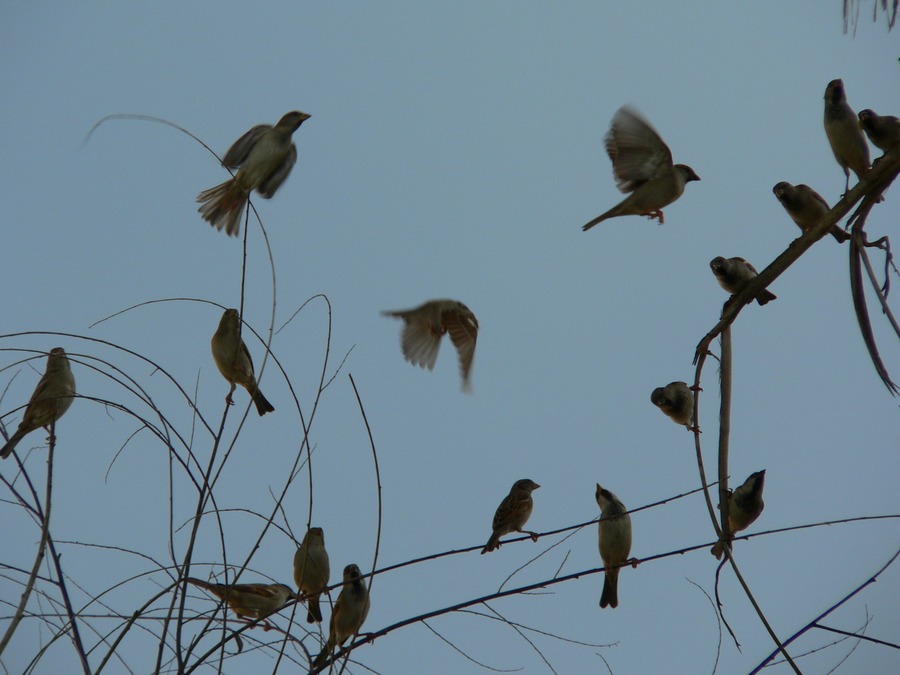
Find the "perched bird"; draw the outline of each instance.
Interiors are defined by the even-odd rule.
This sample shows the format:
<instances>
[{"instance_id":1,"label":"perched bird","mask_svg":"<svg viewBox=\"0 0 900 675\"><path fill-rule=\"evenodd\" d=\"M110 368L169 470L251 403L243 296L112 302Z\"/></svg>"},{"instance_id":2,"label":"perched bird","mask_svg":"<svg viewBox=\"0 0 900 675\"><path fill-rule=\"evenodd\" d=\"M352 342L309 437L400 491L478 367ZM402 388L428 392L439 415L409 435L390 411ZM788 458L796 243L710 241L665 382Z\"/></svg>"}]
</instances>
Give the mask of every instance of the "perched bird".
<instances>
[{"instance_id":1,"label":"perched bird","mask_svg":"<svg viewBox=\"0 0 900 675\"><path fill-rule=\"evenodd\" d=\"M744 530L756 520L764 509L763 492L765 476L765 470L761 470L750 475L743 484L727 497L729 505L729 514L728 523L730 532L725 533L729 540L733 534ZM713 546L711 552L717 559L721 558L725 545L720 541Z\"/></svg>"},{"instance_id":2,"label":"perched bird","mask_svg":"<svg viewBox=\"0 0 900 675\"><path fill-rule=\"evenodd\" d=\"M885 153L900 145L900 120L895 116L882 116L878 115L870 109L859 111L858 118L863 129L871 142Z\"/></svg>"},{"instance_id":3,"label":"perched bird","mask_svg":"<svg viewBox=\"0 0 900 675\"><path fill-rule=\"evenodd\" d=\"M38 383L26 407L25 412L19 426L0 451L0 458L7 458L26 434L44 426L49 433L53 425L70 407L76 392L74 379L64 348L56 347L49 352L45 371Z\"/></svg>"},{"instance_id":4,"label":"perched bird","mask_svg":"<svg viewBox=\"0 0 900 675\"><path fill-rule=\"evenodd\" d=\"M824 126L831 148L838 163L845 173L845 194L849 189L849 172L851 168L860 180L870 171L869 149L857 116L848 104L842 79L835 79L828 84L825 93Z\"/></svg>"},{"instance_id":5,"label":"perched bird","mask_svg":"<svg viewBox=\"0 0 900 675\"><path fill-rule=\"evenodd\" d=\"M710 261L710 267L721 287L732 294L739 292L745 284L759 275L751 263L740 257L726 258L719 256ZM755 298L759 305L764 305L778 297L766 289L762 289Z\"/></svg>"},{"instance_id":6,"label":"perched bird","mask_svg":"<svg viewBox=\"0 0 900 675\"><path fill-rule=\"evenodd\" d=\"M618 606L617 584L620 566L627 562L632 542L632 528L630 516L622 502L611 492L597 484L595 494L596 501L601 510L601 517L599 521L598 542L599 552L605 568L605 578L600 603L601 608Z\"/></svg>"},{"instance_id":7,"label":"perched bird","mask_svg":"<svg viewBox=\"0 0 900 675\"><path fill-rule=\"evenodd\" d=\"M328 585L330 577L330 567L329 558L324 545L324 534L321 527L311 527L306 534L294 557L294 580L300 591L305 597L308 603L307 623L322 622L323 618L320 607L320 595Z\"/></svg>"},{"instance_id":8,"label":"perched bird","mask_svg":"<svg viewBox=\"0 0 900 675\"><path fill-rule=\"evenodd\" d=\"M216 366L231 386L229 393L225 400L232 404L232 395L237 385L241 385L247 390L256 406L259 416L275 410L258 388L254 373L254 366L248 350L240 335L241 320L237 309L227 309L222 316L218 327L211 340L211 350Z\"/></svg>"},{"instance_id":9,"label":"perched bird","mask_svg":"<svg viewBox=\"0 0 900 675\"><path fill-rule=\"evenodd\" d=\"M470 374L476 346L478 327L478 320L469 308L464 304L455 300L443 299L428 301L417 307L409 310L383 311L382 315L403 319L405 324L401 336L401 347L405 359L415 365L433 370L443 335L447 332L458 353L460 370L464 391L471 390Z\"/></svg>"},{"instance_id":10,"label":"perched bird","mask_svg":"<svg viewBox=\"0 0 900 675\"><path fill-rule=\"evenodd\" d=\"M819 223L831 208L821 195L805 184L799 184L795 186L785 181L776 184L773 188L773 192L797 226L805 233ZM849 239L850 235L835 224L829 231L836 240L841 243Z\"/></svg>"},{"instance_id":11,"label":"perched bird","mask_svg":"<svg viewBox=\"0 0 900 675\"><path fill-rule=\"evenodd\" d=\"M672 203L682 195L686 183L701 180L690 166L682 164L673 164L671 151L658 134L640 114L632 108L624 106L615 113L609 130L605 137L605 148L613 164L613 172L618 188L622 193L632 193L620 203L583 226L585 231L602 221L609 218L627 215L645 215L659 220L660 224L664 223L662 208Z\"/></svg>"},{"instance_id":12,"label":"perched bird","mask_svg":"<svg viewBox=\"0 0 900 675\"><path fill-rule=\"evenodd\" d=\"M238 617L247 620L262 619L281 609L289 600L294 599L296 595L291 588L283 584L222 584L206 582L196 578L188 577L187 581L209 592L227 604Z\"/></svg>"},{"instance_id":13,"label":"perched bird","mask_svg":"<svg viewBox=\"0 0 900 675\"><path fill-rule=\"evenodd\" d=\"M368 614L370 606L369 594L359 568L354 563L344 567L342 589L334 606L330 620L328 641L313 663L311 671L315 671L323 665L333 653L335 647L342 647L345 642L354 635L358 633Z\"/></svg>"},{"instance_id":14,"label":"perched bird","mask_svg":"<svg viewBox=\"0 0 900 675\"><path fill-rule=\"evenodd\" d=\"M238 139L229 149L222 161L223 166L238 170L233 178L200 193L196 200L201 204L199 211L204 219L220 230L224 229L228 235L238 236L240 228L240 220L251 192L255 190L266 199L271 198L290 173L297 159L297 149L291 139L292 135L310 115L299 111L292 111L284 115L275 126L264 124L255 126Z\"/></svg>"},{"instance_id":15,"label":"perched bird","mask_svg":"<svg viewBox=\"0 0 900 675\"><path fill-rule=\"evenodd\" d=\"M657 387L651 394L651 402L655 405L665 414L678 424L685 425L689 430L694 404L694 394L690 387L683 381L674 381L663 387Z\"/></svg>"},{"instance_id":16,"label":"perched bird","mask_svg":"<svg viewBox=\"0 0 900 675\"><path fill-rule=\"evenodd\" d=\"M541 486L528 479L521 479L516 482L496 510L492 524L493 533L480 554L493 551L501 546L500 537L512 532L517 532L531 535L532 541L537 541L538 535L534 532L525 531L522 529L530 517L533 507L533 501L531 493Z\"/></svg>"}]
</instances>

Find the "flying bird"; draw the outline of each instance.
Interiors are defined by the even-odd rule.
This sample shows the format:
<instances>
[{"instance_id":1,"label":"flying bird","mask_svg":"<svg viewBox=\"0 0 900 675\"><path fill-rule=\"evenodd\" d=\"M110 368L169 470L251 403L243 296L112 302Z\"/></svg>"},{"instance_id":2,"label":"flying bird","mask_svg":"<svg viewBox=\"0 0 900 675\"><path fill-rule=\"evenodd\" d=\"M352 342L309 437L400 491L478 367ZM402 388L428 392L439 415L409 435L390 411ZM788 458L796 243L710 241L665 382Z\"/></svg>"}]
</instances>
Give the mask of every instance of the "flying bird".
<instances>
[{"instance_id":1,"label":"flying bird","mask_svg":"<svg viewBox=\"0 0 900 675\"><path fill-rule=\"evenodd\" d=\"M233 178L200 193L196 199L201 205L199 211L204 219L220 230L224 229L228 235L238 236L240 228L240 221L251 192L255 189L263 198L270 199L290 173L297 159L297 149L291 139L293 134L310 115L299 111L292 111L284 115L275 126L264 124L254 126L242 136L230 147L222 161L223 166L237 171Z\"/></svg>"},{"instance_id":2,"label":"flying bird","mask_svg":"<svg viewBox=\"0 0 900 675\"><path fill-rule=\"evenodd\" d=\"M428 301L414 309L390 311L383 311L382 315L402 319L405 323L401 336L401 348L405 359L417 366L433 370L443 335L448 333L458 353L463 390L468 392L471 388L470 376L476 345L479 323L473 312L464 304L455 300L444 299Z\"/></svg>"},{"instance_id":3,"label":"flying bird","mask_svg":"<svg viewBox=\"0 0 900 675\"><path fill-rule=\"evenodd\" d=\"M690 166L682 164L674 164L671 151L654 129L635 109L625 106L615 113L609 130L605 137L605 148L613 164L613 172L618 188L622 193L632 193L620 203L583 226L584 231L609 218L627 215L642 215L658 219L660 224L664 223L662 208L677 200L683 193L686 183L701 180Z\"/></svg>"}]
</instances>

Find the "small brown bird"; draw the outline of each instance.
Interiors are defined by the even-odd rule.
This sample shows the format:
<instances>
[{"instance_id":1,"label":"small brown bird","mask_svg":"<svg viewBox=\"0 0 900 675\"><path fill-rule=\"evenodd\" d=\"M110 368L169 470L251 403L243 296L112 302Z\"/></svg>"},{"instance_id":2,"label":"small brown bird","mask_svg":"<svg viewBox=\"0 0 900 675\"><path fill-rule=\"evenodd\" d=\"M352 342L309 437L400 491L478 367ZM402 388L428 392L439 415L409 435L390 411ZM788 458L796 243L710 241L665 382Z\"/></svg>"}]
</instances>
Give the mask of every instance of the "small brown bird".
<instances>
[{"instance_id":1,"label":"small brown bird","mask_svg":"<svg viewBox=\"0 0 900 675\"><path fill-rule=\"evenodd\" d=\"M308 603L307 623L322 622L323 619L320 606L320 595L328 585L330 577L330 564L328 555L324 545L324 534L321 527L311 527L306 534L294 557L294 579L296 584Z\"/></svg>"},{"instance_id":2,"label":"small brown bird","mask_svg":"<svg viewBox=\"0 0 900 675\"><path fill-rule=\"evenodd\" d=\"M747 282L759 275L751 263L740 257L726 258L719 256L710 261L710 267L721 287L733 295L739 292ZM756 297L757 304L764 305L778 297L766 289L762 289Z\"/></svg>"},{"instance_id":3,"label":"small brown bird","mask_svg":"<svg viewBox=\"0 0 900 675\"><path fill-rule=\"evenodd\" d=\"M370 608L370 601L369 594L359 568L354 563L344 567L342 589L334 606L330 621L328 642L312 664L311 673L321 668L331 655L336 647L342 648L344 643L359 631L366 618Z\"/></svg>"},{"instance_id":4,"label":"small brown bird","mask_svg":"<svg viewBox=\"0 0 900 675\"><path fill-rule=\"evenodd\" d=\"M773 188L773 192L788 214L799 228L805 233L819 223L831 208L821 195L805 184L799 184L795 186L785 181L776 184ZM850 235L835 224L828 232L840 243L849 239Z\"/></svg>"},{"instance_id":5,"label":"small brown bird","mask_svg":"<svg viewBox=\"0 0 900 675\"><path fill-rule=\"evenodd\" d=\"M0 458L6 459L26 435L43 426L50 434L52 425L70 408L76 394L74 378L64 348L56 347L49 352L45 371L38 383L26 407L25 412L19 426L0 451Z\"/></svg>"},{"instance_id":6,"label":"small brown bird","mask_svg":"<svg viewBox=\"0 0 900 675\"><path fill-rule=\"evenodd\" d=\"M674 381L663 387L657 387L651 394L651 402L676 423L691 429L690 425L694 404L694 394L690 387L683 381Z\"/></svg>"},{"instance_id":7,"label":"small brown bird","mask_svg":"<svg viewBox=\"0 0 900 675\"><path fill-rule=\"evenodd\" d=\"M382 311L383 315L402 319L405 323L401 336L401 347L405 359L417 366L433 370L443 335L448 332L458 354L463 391L471 390L470 376L475 350L479 325L476 317L466 305L455 300L443 299L428 301L414 309L391 311Z\"/></svg>"},{"instance_id":8,"label":"small brown bird","mask_svg":"<svg viewBox=\"0 0 900 675\"><path fill-rule=\"evenodd\" d=\"M729 516L728 520L730 533L726 533L729 540L733 534L746 529L758 518L764 509L763 492L765 476L765 470L761 470L750 475L741 486L728 495L729 509ZM711 552L717 559L721 558L725 545L720 541L713 546Z\"/></svg>"},{"instance_id":9,"label":"small brown bird","mask_svg":"<svg viewBox=\"0 0 900 675\"><path fill-rule=\"evenodd\" d=\"M533 541L537 541L538 537L537 533L528 531L522 529L530 517L533 507L532 492L541 486L528 479L521 479L516 482L496 510L492 524L493 533L480 554L492 551L501 547L500 537L512 532L517 532L530 535Z\"/></svg>"},{"instance_id":10,"label":"small brown bird","mask_svg":"<svg viewBox=\"0 0 900 675\"><path fill-rule=\"evenodd\" d=\"M900 145L900 120L895 116L880 116L870 109L866 109L859 112L858 117L862 127L871 142L885 153Z\"/></svg>"},{"instance_id":11,"label":"small brown bird","mask_svg":"<svg viewBox=\"0 0 900 675\"><path fill-rule=\"evenodd\" d=\"M853 170L858 179L862 179L870 169L869 149L857 116L848 103L842 79L835 79L828 84L825 93L824 128L834 155L845 174L845 194L849 189L849 170Z\"/></svg>"},{"instance_id":12,"label":"small brown bird","mask_svg":"<svg viewBox=\"0 0 900 675\"><path fill-rule=\"evenodd\" d=\"M241 320L237 309L227 309L223 314L217 329L211 340L211 351L217 367L221 373L231 385L226 401L232 404L232 395L237 385L243 386L250 395L260 416L275 410L258 388L252 360L246 345L240 336Z\"/></svg>"},{"instance_id":13,"label":"small brown bird","mask_svg":"<svg viewBox=\"0 0 900 675\"><path fill-rule=\"evenodd\" d=\"M605 578L600 603L601 608L609 607L616 608L618 604L617 586L620 567L627 562L632 542L632 526L630 516L622 502L610 491L596 484L595 498L601 510L601 517L599 521L598 542L599 552L605 568Z\"/></svg>"},{"instance_id":14,"label":"small brown bird","mask_svg":"<svg viewBox=\"0 0 900 675\"><path fill-rule=\"evenodd\" d=\"M701 180L692 168L683 164L674 164L671 151L651 125L633 108L625 106L617 111L612 120L610 129L605 137L605 148L613 164L613 172L618 188L622 193L632 193L620 203L583 226L584 231L609 218L627 215L642 215L658 219L660 224L664 223L662 208L672 203L682 195L687 182Z\"/></svg>"},{"instance_id":15,"label":"small brown bird","mask_svg":"<svg viewBox=\"0 0 900 675\"><path fill-rule=\"evenodd\" d=\"M199 579L188 577L187 581L209 592L219 599L225 602L239 618L248 620L263 619L282 608L289 600L294 599L296 595L291 588L283 584L222 584L205 582Z\"/></svg>"},{"instance_id":16,"label":"small brown bird","mask_svg":"<svg viewBox=\"0 0 900 675\"><path fill-rule=\"evenodd\" d=\"M299 111L293 111L284 115L275 126L264 124L255 126L238 139L228 150L222 162L223 166L238 170L234 177L199 194L197 201L203 205L198 209L204 219L220 230L224 229L228 235L238 236L240 228L240 220L251 192L255 190L266 199L271 198L290 173L297 159L297 149L291 139L292 135L310 115Z\"/></svg>"}]
</instances>

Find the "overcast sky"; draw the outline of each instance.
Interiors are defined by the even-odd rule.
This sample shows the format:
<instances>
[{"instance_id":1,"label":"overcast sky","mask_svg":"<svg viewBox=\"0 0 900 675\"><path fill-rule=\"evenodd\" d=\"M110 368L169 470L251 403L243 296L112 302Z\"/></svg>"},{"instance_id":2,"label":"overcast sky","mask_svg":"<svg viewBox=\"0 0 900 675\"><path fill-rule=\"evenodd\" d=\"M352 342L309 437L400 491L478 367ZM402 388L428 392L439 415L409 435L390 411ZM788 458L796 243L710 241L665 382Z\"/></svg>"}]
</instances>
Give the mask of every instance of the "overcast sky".
<instances>
[{"instance_id":1,"label":"overcast sky","mask_svg":"<svg viewBox=\"0 0 900 675\"><path fill-rule=\"evenodd\" d=\"M189 129L221 155L246 130L297 108L313 116L294 135L300 160L273 200L254 199L272 246L275 284L258 224L250 223L244 319L261 334L281 327L310 296L327 294L333 322L327 376L349 355L315 411L313 524L324 527L334 583L348 562L372 570L378 514L372 452L347 373L358 386L377 448L383 497L379 566L487 541L493 512L516 478L539 482L529 528L544 532L597 517L593 486L599 481L633 508L699 487L692 435L663 416L648 400L654 387L693 377L694 346L715 323L726 297L707 266L714 256L743 256L762 270L800 233L771 193L775 182L808 183L834 204L845 185L822 128L823 94L830 79L843 78L851 106L900 115L898 31L870 21L866 2L856 36L844 35L840 1L627 3L91 3L6 2L0 10L0 131L5 305L0 333L0 368L57 345L71 353L79 394L149 410L93 368L103 358L140 382L202 459L212 443L183 397L150 364L84 338L18 334L44 330L106 341L145 355L175 377L213 427L220 421L227 385L213 365L208 346L222 309L192 300L155 304L91 325L136 303L175 297L239 306L242 243L210 228L197 214L196 194L228 177L208 151L169 126L113 119L82 143L96 121L116 112L158 116ZM898 405L875 375L856 326L848 283L848 246L824 238L770 287L778 301L747 307L734 327L734 394L731 445L732 482L766 468L765 511L750 532L850 517L898 513ZM131 417L88 400L78 400L59 424L52 525L78 606L113 584L130 580L87 613L131 615L169 581L151 562L135 555L63 542L116 547L168 562L170 517L180 561L196 499L180 472L170 516L167 450ZM589 575L539 594L494 601L491 607L512 621L597 648L525 633L558 673L613 673L712 672L720 637L714 611L696 583L712 596L716 561L703 549L621 572L618 610L598 608L602 577ZM742 571L778 635L785 639L877 571L898 548L898 522L881 520L765 536L735 545ZM276 413L247 416L216 490L230 564L248 557L262 523L239 508L268 514L298 451L302 431L288 385L270 360L261 384ZM637 107L701 180L665 211L665 226L637 217L617 218L583 233L580 226L620 200L602 141L614 112L625 103ZM561 539L556 536L405 568L375 578L366 630L489 593L520 566ZM446 296L467 303L481 323L470 394L461 393L455 353L445 343L433 373L405 363L399 349L400 322L378 314ZM485 673L419 623L358 649L352 657L379 673ZM551 672L536 650L508 626L469 614L450 614L428 624L474 660L505 671ZM633 555L642 558L715 540L702 495L695 495L633 516ZM317 299L271 341L309 418L326 348L328 311ZM896 642L900 617L897 569L891 570L823 623ZM742 650L722 636L719 672L747 672L774 647L728 568L719 591ZM0 565L0 619L11 616L40 533L4 491ZM512 587L600 566L595 526L589 526L513 577ZM895 649L849 640L799 661L805 672L825 672L852 651L839 672L898 672ZM290 580L294 541L272 529L241 580ZM40 373L21 365L0 371L0 416L12 432ZM21 672L53 632L28 618L1 659L7 672ZM704 371L701 427L708 473L715 475L717 372L711 360ZM279 521L301 537L311 514L308 481L302 476L289 489ZM223 555L215 521L206 520L197 543L195 576L221 575ZM156 662L156 638L136 629L120 647L124 664L143 674ZM897 187L868 219L869 236L898 235ZM55 641L34 672L74 672L80 668L68 639ZM874 305L871 317L888 369L900 379L897 338ZM18 447L33 478L41 477L47 452L41 431ZM228 673L270 672L273 659L248 652L224 664ZM249 397L241 390L225 424L226 444L234 437ZM840 637L819 630L791 648L796 657ZM188 601L192 612L211 612L215 604L198 590ZM29 610L53 611L54 600L32 599ZM264 348L245 334L258 367ZM7 459L0 472L12 481L17 466ZM85 628L89 646L101 637Z\"/></svg>"}]
</instances>

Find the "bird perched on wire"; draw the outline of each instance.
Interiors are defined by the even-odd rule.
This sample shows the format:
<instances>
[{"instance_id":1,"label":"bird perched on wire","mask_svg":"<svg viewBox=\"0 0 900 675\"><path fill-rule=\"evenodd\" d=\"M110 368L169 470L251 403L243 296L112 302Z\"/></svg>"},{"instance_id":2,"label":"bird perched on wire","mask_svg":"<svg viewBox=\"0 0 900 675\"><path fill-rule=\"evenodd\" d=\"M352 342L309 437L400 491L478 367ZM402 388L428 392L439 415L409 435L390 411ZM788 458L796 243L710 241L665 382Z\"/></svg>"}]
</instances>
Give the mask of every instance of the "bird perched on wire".
<instances>
[{"instance_id":1,"label":"bird perched on wire","mask_svg":"<svg viewBox=\"0 0 900 675\"><path fill-rule=\"evenodd\" d=\"M308 603L307 623L322 622L323 619L320 606L320 595L328 585L330 577L330 564L328 555L324 545L324 536L323 529L319 527L311 527L307 532L295 554L293 563L294 571L294 579L296 584Z\"/></svg>"},{"instance_id":2,"label":"bird perched on wire","mask_svg":"<svg viewBox=\"0 0 900 675\"><path fill-rule=\"evenodd\" d=\"M312 664L311 673L322 667L332 654L336 647L342 647L345 642L359 631L366 618L370 608L370 601L369 594L359 568L354 563L344 567L342 589L334 605L329 627L329 636L325 646Z\"/></svg>"},{"instance_id":3,"label":"bird perched on wire","mask_svg":"<svg viewBox=\"0 0 900 675\"><path fill-rule=\"evenodd\" d=\"M512 487L508 495L502 500L495 513L492 523L492 534L480 554L493 551L501 546L500 538L506 534L513 532L517 532L530 535L533 541L537 541L538 537L537 533L522 530L532 513L533 505L532 492L541 486L529 479L519 479Z\"/></svg>"},{"instance_id":4,"label":"bird perched on wire","mask_svg":"<svg viewBox=\"0 0 900 675\"><path fill-rule=\"evenodd\" d=\"M401 347L404 358L413 364L433 371L443 334L449 333L452 342L457 350L463 390L468 392L471 388L470 375L476 346L479 323L473 312L463 303L448 299L428 301L414 309L390 311L383 311L382 315L402 319L405 323L401 336Z\"/></svg>"},{"instance_id":5,"label":"bird perched on wire","mask_svg":"<svg viewBox=\"0 0 900 675\"><path fill-rule=\"evenodd\" d=\"M773 193L795 223L804 233L818 224L831 208L821 195L805 184L799 184L795 186L785 181L776 184L773 188ZM828 232L840 243L849 239L850 235L835 224Z\"/></svg>"},{"instance_id":6,"label":"bird perched on wire","mask_svg":"<svg viewBox=\"0 0 900 675\"><path fill-rule=\"evenodd\" d=\"M690 430L690 424L694 406L694 394L690 387L683 381L674 381L663 387L657 387L651 394L651 402L676 423L685 426Z\"/></svg>"},{"instance_id":7,"label":"bird perched on wire","mask_svg":"<svg viewBox=\"0 0 900 675\"><path fill-rule=\"evenodd\" d=\"M0 450L0 458L6 459L26 435L42 426L50 433L55 423L70 407L76 394L74 377L71 371L69 361L63 348L57 347L49 352L45 371L38 383L27 405L22 419L14 433Z\"/></svg>"},{"instance_id":8,"label":"bird perched on wire","mask_svg":"<svg viewBox=\"0 0 900 675\"><path fill-rule=\"evenodd\" d=\"M733 534L746 529L758 518L764 509L763 492L766 470L761 470L750 475L741 486L728 495L729 511L728 524L729 532L725 534L729 541ZM721 558L724 548L723 541L718 541L710 551L717 559Z\"/></svg>"},{"instance_id":9,"label":"bird perched on wire","mask_svg":"<svg viewBox=\"0 0 900 675\"><path fill-rule=\"evenodd\" d=\"M274 411L274 408L258 388L252 360L246 345L240 335L241 320L237 309L227 309L223 314L217 329L211 340L211 351L217 367L221 373L231 385L226 401L232 404L232 395L237 385L243 386L250 395L260 416Z\"/></svg>"},{"instance_id":10,"label":"bird perched on wire","mask_svg":"<svg viewBox=\"0 0 900 675\"><path fill-rule=\"evenodd\" d=\"M845 173L845 194L849 189L849 173L851 168L860 180L870 171L869 149L858 118L848 103L842 79L835 79L828 84L825 93L824 126L827 137L836 160Z\"/></svg>"},{"instance_id":11,"label":"bird perched on wire","mask_svg":"<svg viewBox=\"0 0 900 675\"><path fill-rule=\"evenodd\" d=\"M749 281L759 275L751 263L740 257L725 258L718 256L710 261L710 267L721 287L733 295L739 292ZM764 288L757 295L755 299L762 306L778 297Z\"/></svg>"},{"instance_id":12,"label":"bird perched on wire","mask_svg":"<svg viewBox=\"0 0 900 675\"><path fill-rule=\"evenodd\" d=\"M271 198L290 173L297 159L297 149L291 139L292 135L310 115L299 111L292 111L284 115L275 126L264 124L255 126L238 139L229 149L222 161L223 166L237 171L233 178L200 193L196 199L201 205L199 211L204 219L220 230L224 229L227 234L237 236L240 229L240 220L251 192L255 190L266 199Z\"/></svg>"},{"instance_id":13,"label":"bird perched on wire","mask_svg":"<svg viewBox=\"0 0 900 675\"><path fill-rule=\"evenodd\" d=\"M296 595L291 588L283 584L225 584L211 583L194 578L188 577L188 582L205 590L226 603L239 618L247 620L263 619L282 608L289 600L294 599Z\"/></svg>"},{"instance_id":14,"label":"bird perched on wire","mask_svg":"<svg viewBox=\"0 0 900 675\"><path fill-rule=\"evenodd\" d=\"M691 167L683 164L674 164L671 151L654 129L634 108L624 106L615 113L609 130L605 137L605 148L613 164L613 171L618 189L624 193L632 193L620 203L583 226L585 231L606 219L626 215L642 215L658 219L660 224L664 223L662 208L677 200L684 191L686 183L701 180Z\"/></svg>"},{"instance_id":15,"label":"bird perched on wire","mask_svg":"<svg viewBox=\"0 0 900 675\"><path fill-rule=\"evenodd\" d=\"M598 548L605 570L604 584L600 601L600 608L611 607L615 609L618 605L617 585L620 566L627 562L632 542L632 526L630 516L622 502L610 491L596 484L595 497L601 512L598 529Z\"/></svg>"},{"instance_id":16,"label":"bird perched on wire","mask_svg":"<svg viewBox=\"0 0 900 675\"><path fill-rule=\"evenodd\" d=\"M863 109L858 115L861 126L871 142L877 147L886 153L900 145L900 120L895 116L880 116L870 109Z\"/></svg>"}]
</instances>

